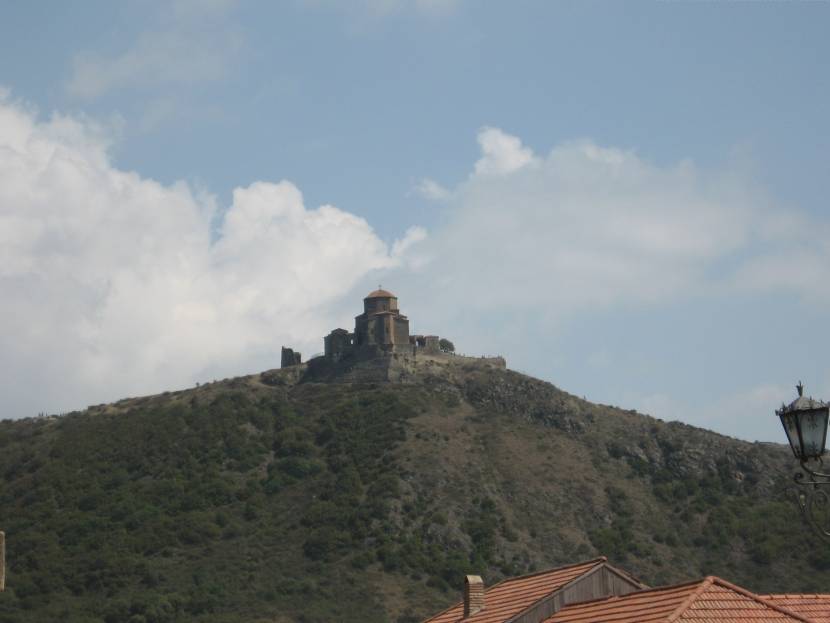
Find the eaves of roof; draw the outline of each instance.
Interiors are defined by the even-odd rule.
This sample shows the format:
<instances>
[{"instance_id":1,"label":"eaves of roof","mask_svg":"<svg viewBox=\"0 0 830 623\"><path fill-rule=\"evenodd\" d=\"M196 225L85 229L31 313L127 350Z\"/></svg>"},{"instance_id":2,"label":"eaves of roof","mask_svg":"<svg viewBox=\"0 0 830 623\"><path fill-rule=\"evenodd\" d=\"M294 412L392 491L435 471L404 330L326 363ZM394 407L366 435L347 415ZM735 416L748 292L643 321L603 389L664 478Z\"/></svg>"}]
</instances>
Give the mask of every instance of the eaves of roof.
<instances>
[{"instance_id":1,"label":"eaves of roof","mask_svg":"<svg viewBox=\"0 0 830 623\"><path fill-rule=\"evenodd\" d=\"M830 594L769 594L767 595L758 595L764 600L775 604L791 612L805 616L818 623L830 623Z\"/></svg>"}]
</instances>

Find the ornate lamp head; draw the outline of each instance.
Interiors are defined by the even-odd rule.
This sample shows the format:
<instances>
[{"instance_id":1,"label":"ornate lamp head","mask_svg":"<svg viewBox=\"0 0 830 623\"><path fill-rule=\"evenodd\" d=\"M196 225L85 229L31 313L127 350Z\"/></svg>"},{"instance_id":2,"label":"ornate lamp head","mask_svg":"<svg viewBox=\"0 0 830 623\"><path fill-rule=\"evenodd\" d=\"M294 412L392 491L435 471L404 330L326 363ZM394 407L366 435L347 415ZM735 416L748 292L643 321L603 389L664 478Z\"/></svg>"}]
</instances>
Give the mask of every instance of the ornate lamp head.
<instances>
[{"instance_id":1,"label":"ornate lamp head","mask_svg":"<svg viewBox=\"0 0 830 623\"><path fill-rule=\"evenodd\" d=\"M804 385L799 381L797 386L798 398L788 405L783 405L776 411L776 415L780 418L792 450L796 458L801 462L820 459L824 453L828 426L828 416L830 412L830 405L803 395Z\"/></svg>"}]
</instances>

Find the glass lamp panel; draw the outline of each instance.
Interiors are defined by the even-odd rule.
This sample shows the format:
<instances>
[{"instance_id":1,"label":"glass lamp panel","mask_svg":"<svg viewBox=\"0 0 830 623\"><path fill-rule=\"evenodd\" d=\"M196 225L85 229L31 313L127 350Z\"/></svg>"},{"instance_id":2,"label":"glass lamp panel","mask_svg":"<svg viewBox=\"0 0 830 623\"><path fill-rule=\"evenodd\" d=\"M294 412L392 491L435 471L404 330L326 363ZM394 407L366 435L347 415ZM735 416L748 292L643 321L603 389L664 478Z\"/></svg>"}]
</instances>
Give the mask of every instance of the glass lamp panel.
<instances>
[{"instance_id":1,"label":"glass lamp panel","mask_svg":"<svg viewBox=\"0 0 830 623\"><path fill-rule=\"evenodd\" d=\"M795 412L790 412L780 413L780 418L792 450L796 458L801 458L801 454L800 441L798 431L797 421Z\"/></svg>"},{"instance_id":2,"label":"glass lamp panel","mask_svg":"<svg viewBox=\"0 0 830 623\"><path fill-rule=\"evenodd\" d=\"M798 415L802 442L803 444L802 450L804 459L815 459L820 457L824 453L828 420L828 409L825 408L800 411Z\"/></svg>"}]
</instances>

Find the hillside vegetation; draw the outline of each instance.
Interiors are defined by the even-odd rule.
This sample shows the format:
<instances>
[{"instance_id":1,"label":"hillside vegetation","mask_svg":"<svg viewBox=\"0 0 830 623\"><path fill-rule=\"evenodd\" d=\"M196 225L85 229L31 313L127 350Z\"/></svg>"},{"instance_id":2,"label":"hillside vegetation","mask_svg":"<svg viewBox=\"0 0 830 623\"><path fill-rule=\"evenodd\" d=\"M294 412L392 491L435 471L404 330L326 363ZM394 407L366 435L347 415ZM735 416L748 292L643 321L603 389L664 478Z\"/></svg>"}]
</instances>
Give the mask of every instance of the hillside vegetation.
<instances>
[{"instance_id":1,"label":"hillside vegetation","mask_svg":"<svg viewBox=\"0 0 830 623\"><path fill-rule=\"evenodd\" d=\"M70 415L0 422L0 526L7 534L7 591L0 594L0 622L54 622L158 623L177 621L416 622L456 601L464 573L481 573L487 582L601 554L652 585L716 574L760 592L825 591L830 584L830 551L812 549L810 535L782 490L793 466L784 446L745 443L702 430L580 400L548 384L513 372L460 364L427 367L414 384L296 384L279 371L205 385L194 389L123 401Z\"/></svg>"}]
</instances>

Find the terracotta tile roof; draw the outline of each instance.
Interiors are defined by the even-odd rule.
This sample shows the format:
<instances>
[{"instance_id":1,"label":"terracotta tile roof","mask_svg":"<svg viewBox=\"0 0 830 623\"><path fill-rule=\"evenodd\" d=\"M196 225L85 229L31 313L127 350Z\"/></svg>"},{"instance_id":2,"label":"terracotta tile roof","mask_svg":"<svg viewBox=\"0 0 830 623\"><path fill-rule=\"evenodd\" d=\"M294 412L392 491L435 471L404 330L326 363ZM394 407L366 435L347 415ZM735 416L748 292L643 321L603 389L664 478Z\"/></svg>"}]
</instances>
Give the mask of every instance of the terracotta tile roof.
<instances>
[{"instance_id":1,"label":"terracotta tile roof","mask_svg":"<svg viewBox=\"0 0 830 623\"><path fill-rule=\"evenodd\" d=\"M546 623L766 623L772 622L785 623L805 622L818 623L813 619L788 611L745 590L716 577L710 576L702 580L685 584L639 591L622 596L606 598L567 606L548 619Z\"/></svg>"},{"instance_id":2,"label":"terracotta tile roof","mask_svg":"<svg viewBox=\"0 0 830 623\"><path fill-rule=\"evenodd\" d=\"M762 598L775 604L789 611L809 618L817 623L830 623L830 594L771 594L769 595L761 595Z\"/></svg>"},{"instance_id":3,"label":"terracotta tile roof","mask_svg":"<svg viewBox=\"0 0 830 623\"><path fill-rule=\"evenodd\" d=\"M466 623L503 623L526 609L544 597L559 589L576 578L596 567L605 563L607 559L603 557L593 560L519 577L507 579L485 589L485 609L466 619L463 618L463 601L427 620L425 623L454 623L462 620Z\"/></svg>"}]
</instances>

